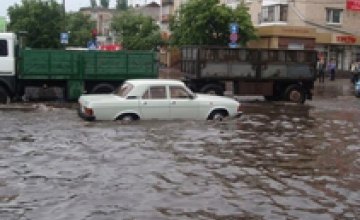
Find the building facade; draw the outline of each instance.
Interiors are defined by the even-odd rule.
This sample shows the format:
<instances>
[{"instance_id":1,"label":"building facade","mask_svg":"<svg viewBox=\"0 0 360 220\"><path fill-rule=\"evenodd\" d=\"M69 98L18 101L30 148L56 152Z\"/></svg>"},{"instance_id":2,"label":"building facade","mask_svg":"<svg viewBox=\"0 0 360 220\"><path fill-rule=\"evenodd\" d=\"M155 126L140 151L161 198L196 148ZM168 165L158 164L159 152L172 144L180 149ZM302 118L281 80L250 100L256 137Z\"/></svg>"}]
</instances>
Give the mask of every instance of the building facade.
<instances>
[{"instance_id":1,"label":"building facade","mask_svg":"<svg viewBox=\"0 0 360 220\"><path fill-rule=\"evenodd\" d=\"M246 4L249 9L252 21L257 30L259 38L256 42L250 42L249 46L254 47L273 48L300 49L314 49L318 51L318 56L326 61L335 60L339 70L349 70L350 64L354 61L360 61L360 0L261 0L222 0L221 2L231 7L235 7L242 2Z\"/></svg>"},{"instance_id":2,"label":"building facade","mask_svg":"<svg viewBox=\"0 0 360 220\"><path fill-rule=\"evenodd\" d=\"M116 10L115 9L111 9L99 7L93 7L95 8L89 7L84 7L86 8L81 8L80 11L81 12L86 15L89 15L91 19L92 20L96 22L96 29L98 33L98 35L103 36L109 36L111 28L111 23L112 19L116 12Z\"/></svg>"}]
</instances>

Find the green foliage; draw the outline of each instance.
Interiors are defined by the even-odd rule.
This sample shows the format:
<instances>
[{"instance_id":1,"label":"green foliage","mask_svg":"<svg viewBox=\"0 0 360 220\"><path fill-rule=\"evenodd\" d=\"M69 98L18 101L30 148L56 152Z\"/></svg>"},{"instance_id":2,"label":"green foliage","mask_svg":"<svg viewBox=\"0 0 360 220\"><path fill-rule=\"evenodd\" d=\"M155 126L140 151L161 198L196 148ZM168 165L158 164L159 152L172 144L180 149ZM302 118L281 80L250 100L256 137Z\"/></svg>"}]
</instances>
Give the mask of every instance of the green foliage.
<instances>
[{"instance_id":1,"label":"green foliage","mask_svg":"<svg viewBox=\"0 0 360 220\"><path fill-rule=\"evenodd\" d=\"M162 44L161 34L158 26L151 17L144 16L139 14L136 14L132 11L126 11L120 13L114 17L111 25L113 30L115 30L120 38L123 45L126 49L137 50L146 50L153 49L158 45Z\"/></svg>"},{"instance_id":2,"label":"green foliage","mask_svg":"<svg viewBox=\"0 0 360 220\"><path fill-rule=\"evenodd\" d=\"M109 0L100 0L100 5L104 8L109 8Z\"/></svg>"},{"instance_id":3,"label":"green foliage","mask_svg":"<svg viewBox=\"0 0 360 220\"><path fill-rule=\"evenodd\" d=\"M92 8L98 7L97 6L97 1L95 0L90 0L90 4Z\"/></svg>"},{"instance_id":4,"label":"green foliage","mask_svg":"<svg viewBox=\"0 0 360 220\"><path fill-rule=\"evenodd\" d=\"M64 26L63 7L54 0L43 1L39 0L22 0L21 4L16 4L8 8L8 12L10 20L9 27L9 31L15 32L24 31L28 33L26 37L25 45L30 47L37 48L57 48L61 47L60 40L59 38Z\"/></svg>"},{"instance_id":5,"label":"green foliage","mask_svg":"<svg viewBox=\"0 0 360 220\"><path fill-rule=\"evenodd\" d=\"M230 33L229 26L230 23L234 22L238 23L240 27L239 32L240 40L239 38L240 44L244 45L251 39L256 39L255 30L252 24L251 18L245 5L241 4L234 10L223 4L219 5L219 0L207 0L205 5L204 0L189 0L187 3L182 5L178 13L170 18L170 29L172 32L170 43L174 45L228 45Z\"/></svg>"},{"instance_id":6,"label":"green foliage","mask_svg":"<svg viewBox=\"0 0 360 220\"><path fill-rule=\"evenodd\" d=\"M119 10L127 10L128 8L128 0L117 0L116 3L116 9Z\"/></svg>"},{"instance_id":7,"label":"green foliage","mask_svg":"<svg viewBox=\"0 0 360 220\"><path fill-rule=\"evenodd\" d=\"M95 22L90 20L90 16L82 14L81 12L78 12L74 13L67 13L66 24L67 27L66 30L70 31L69 46L78 46L85 47L87 46L87 42L91 39L91 32L96 26Z\"/></svg>"}]
</instances>

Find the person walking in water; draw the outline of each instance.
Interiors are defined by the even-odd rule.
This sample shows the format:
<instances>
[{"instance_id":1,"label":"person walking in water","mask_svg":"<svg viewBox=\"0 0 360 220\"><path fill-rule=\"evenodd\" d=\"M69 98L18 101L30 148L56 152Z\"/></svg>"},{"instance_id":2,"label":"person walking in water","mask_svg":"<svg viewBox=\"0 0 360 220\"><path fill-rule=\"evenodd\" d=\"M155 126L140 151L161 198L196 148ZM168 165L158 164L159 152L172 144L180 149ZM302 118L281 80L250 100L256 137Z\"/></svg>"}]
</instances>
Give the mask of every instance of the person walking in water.
<instances>
[{"instance_id":1,"label":"person walking in water","mask_svg":"<svg viewBox=\"0 0 360 220\"><path fill-rule=\"evenodd\" d=\"M327 68L330 73L330 80L333 81L335 80L335 74L336 64L334 60L331 60L330 63L329 63Z\"/></svg>"}]
</instances>

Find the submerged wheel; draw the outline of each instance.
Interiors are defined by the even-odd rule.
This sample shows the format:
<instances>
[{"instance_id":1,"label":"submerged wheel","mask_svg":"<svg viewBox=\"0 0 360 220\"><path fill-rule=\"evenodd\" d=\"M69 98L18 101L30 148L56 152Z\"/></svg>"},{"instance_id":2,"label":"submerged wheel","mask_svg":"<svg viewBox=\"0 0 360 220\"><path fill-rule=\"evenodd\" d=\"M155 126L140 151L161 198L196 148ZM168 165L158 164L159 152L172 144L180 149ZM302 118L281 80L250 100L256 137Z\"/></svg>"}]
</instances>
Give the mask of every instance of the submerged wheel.
<instances>
[{"instance_id":1,"label":"submerged wheel","mask_svg":"<svg viewBox=\"0 0 360 220\"><path fill-rule=\"evenodd\" d=\"M115 120L119 120L125 122L131 122L139 119L139 117L137 115L133 114L124 114L120 116Z\"/></svg>"},{"instance_id":2,"label":"submerged wheel","mask_svg":"<svg viewBox=\"0 0 360 220\"><path fill-rule=\"evenodd\" d=\"M214 95L218 95L222 96L224 94L224 90L221 85L215 84L208 84L204 86L203 86L200 91L202 93L210 94Z\"/></svg>"},{"instance_id":3,"label":"submerged wheel","mask_svg":"<svg viewBox=\"0 0 360 220\"><path fill-rule=\"evenodd\" d=\"M8 104L10 101L10 97L7 91L2 87L0 87L0 104Z\"/></svg>"},{"instance_id":4,"label":"submerged wheel","mask_svg":"<svg viewBox=\"0 0 360 220\"><path fill-rule=\"evenodd\" d=\"M209 115L208 119L217 121L221 121L228 116L228 112L225 110L216 110L214 111Z\"/></svg>"},{"instance_id":5,"label":"submerged wheel","mask_svg":"<svg viewBox=\"0 0 360 220\"><path fill-rule=\"evenodd\" d=\"M286 89L285 94L285 100L296 103L303 104L305 101L305 94L301 86L297 85L291 85Z\"/></svg>"}]
</instances>

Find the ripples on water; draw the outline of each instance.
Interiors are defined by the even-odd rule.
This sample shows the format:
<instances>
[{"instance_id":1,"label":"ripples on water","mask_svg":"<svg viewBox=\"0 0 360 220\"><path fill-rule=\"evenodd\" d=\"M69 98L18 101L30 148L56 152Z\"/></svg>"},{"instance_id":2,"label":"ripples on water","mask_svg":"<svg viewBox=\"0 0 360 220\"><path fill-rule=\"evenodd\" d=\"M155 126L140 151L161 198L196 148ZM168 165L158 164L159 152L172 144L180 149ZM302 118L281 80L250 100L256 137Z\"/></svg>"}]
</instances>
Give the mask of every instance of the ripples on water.
<instances>
[{"instance_id":1,"label":"ripples on water","mask_svg":"<svg viewBox=\"0 0 360 220\"><path fill-rule=\"evenodd\" d=\"M116 219L249 219L358 219L360 212L360 175L359 171L360 161L360 116L359 105L355 100L350 106L347 101L337 100L336 104L330 101L315 102L302 106L281 104L253 103L244 104L244 117L221 122L183 121L169 122L143 121L128 125L117 122L85 122L78 118L74 109L40 107L33 111L0 111L0 220L31 219L85 219L89 220ZM345 109L341 104L348 105Z\"/></svg>"}]
</instances>

